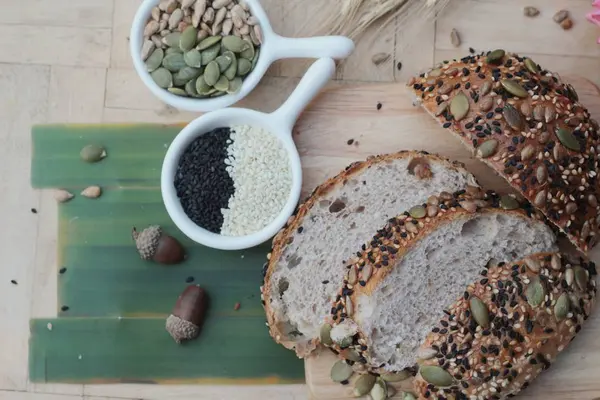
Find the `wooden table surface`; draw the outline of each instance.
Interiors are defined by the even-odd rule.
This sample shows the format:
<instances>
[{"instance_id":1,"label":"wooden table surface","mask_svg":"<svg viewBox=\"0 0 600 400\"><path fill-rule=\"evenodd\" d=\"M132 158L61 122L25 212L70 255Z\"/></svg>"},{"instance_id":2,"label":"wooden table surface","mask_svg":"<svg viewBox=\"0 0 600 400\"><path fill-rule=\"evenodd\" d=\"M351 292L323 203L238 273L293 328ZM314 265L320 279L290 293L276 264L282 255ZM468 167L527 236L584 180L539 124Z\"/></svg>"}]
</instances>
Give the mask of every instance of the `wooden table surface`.
<instances>
[{"instance_id":1,"label":"wooden table surface","mask_svg":"<svg viewBox=\"0 0 600 400\"><path fill-rule=\"evenodd\" d=\"M142 84L132 68L127 49L129 25L140 0L22 0L12 1L4 0L0 17L0 120L3 128L0 132L0 222L0 253L3 257L0 272L0 344L0 400L103 400L123 398L140 399L304 399L308 394L304 385L235 387L178 386L34 384L27 380L28 327L30 317L55 317L56 299L56 205L50 193L31 190L29 183L30 161L30 128L32 124L58 122L81 123L119 122L182 122L194 118L196 114L177 111L160 103ZM340 68L333 84L404 81L411 74L438 61L468 53L469 47L479 50L499 47L533 56L536 61L559 72L577 73L600 85L600 46L595 43L600 30L583 20L591 6L589 0L455 0L454 6L435 24L427 24L419 34L408 36L396 35L394 23L381 30L373 29L358 43L356 52ZM332 0L262 0L276 30L283 35L297 36L313 32L322 4ZM275 64L258 89L244 102L245 106L267 111L275 109L294 87L310 61L294 60ZM575 24L572 30L564 31L552 21L552 15L562 7L570 10ZM523 5L537 6L542 12L536 19L526 19L522 14ZM377 52L391 53L390 61L379 66L372 65L371 58ZM462 45L458 50L451 45L449 35L454 27L461 33Z\"/></svg>"}]
</instances>

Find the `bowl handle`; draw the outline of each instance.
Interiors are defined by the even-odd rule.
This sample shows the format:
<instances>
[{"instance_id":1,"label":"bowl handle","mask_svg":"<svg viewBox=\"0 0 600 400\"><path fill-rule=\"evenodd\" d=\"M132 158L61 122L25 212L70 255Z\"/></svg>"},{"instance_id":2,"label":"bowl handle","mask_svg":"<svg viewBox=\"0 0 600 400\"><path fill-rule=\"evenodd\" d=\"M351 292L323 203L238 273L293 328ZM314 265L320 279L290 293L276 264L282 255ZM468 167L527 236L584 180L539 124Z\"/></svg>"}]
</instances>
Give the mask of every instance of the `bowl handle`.
<instances>
[{"instance_id":1,"label":"bowl handle","mask_svg":"<svg viewBox=\"0 0 600 400\"><path fill-rule=\"evenodd\" d=\"M349 38L342 36L329 36L306 38L287 38L273 33L268 39L273 43L269 43L269 47L273 48L273 57L275 60L289 58L322 58L345 59L352 53L355 47L354 42Z\"/></svg>"},{"instance_id":2,"label":"bowl handle","mask_svg":"<svg viewBox=\"0 0 600 400\"><path fill-rule=\"evenodd\" d=\"M271 114L271 118L283 129L291 134L292 129L296 121L303 110L327 83L333 75L336 68L334 60L330 58L321 58L311 65L301 80L296 88L282 106Z\"/></svg>"}]
</instances>

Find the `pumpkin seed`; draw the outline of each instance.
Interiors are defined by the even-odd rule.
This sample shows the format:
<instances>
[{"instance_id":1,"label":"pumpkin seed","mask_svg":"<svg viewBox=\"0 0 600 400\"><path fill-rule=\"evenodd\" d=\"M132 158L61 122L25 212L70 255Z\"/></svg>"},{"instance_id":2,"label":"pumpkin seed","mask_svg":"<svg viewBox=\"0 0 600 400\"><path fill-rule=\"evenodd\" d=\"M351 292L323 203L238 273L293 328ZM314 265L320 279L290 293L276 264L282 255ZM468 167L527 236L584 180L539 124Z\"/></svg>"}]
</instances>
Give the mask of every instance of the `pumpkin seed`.
<instances>
[{"instance_id":1,"label":"pumpkin seed","mask_svg":"<svg viewBox=\"0 0 600 400\"><path fill-rule=\"evenodd\" d=\"M244 76L248 74L250 72L251 68L251 62L245 58L241 58L237 60L237 73L236 71L237 76Z\"/></svg>"},{"instance_id":2,"label":"pumpkin seed","mask_svg":"<svg viewBox=\"0 0 600 400\"><path fill-rule=\"evenodd\" d=\"M469 301L471 313L472 313L473 317L479 326L485 328L489 326L489 312L487 306L478 297L472 296Z\"/></svg>"},{"instance_id":3,"label":"pumpkin seed","mask_svg":"<svg viewBox=\"0 0 600 400\"><path fill-rule=\"evenodd\" d=\"M184 54L184 61L187 65L191 67L200 68L202 65L202 57L201 53L197 50L196 49L192 49Z\"/></svg>"},{"instance_id":4,"label":"pumpkin seed","mask_svg":"<svg viewBox=\"0 0 600 400\"><path fill-rule=\"evenodd\" d=\"M100 197L102 193L102 189L98 186L92 186L85 188L80 194L85 197L92 199L94 199Z\"/></svg>"},{"instance_id":5,"label":"pumpkin seed","mask_svg":"<svg viewBox=\"0 0 600 400\"><path fill-rule=\"evenodd\" d=\"M215 60L219 54L221 47L217 44L203 51L202 52L202 65L204 66Z\"/></svg>"},{"instance_id":6,"label":"pumpkin seed","mask_svg":"<svg viewBox=\"0 0 600 400\"><path fill-rule=\"evenodd\" d=\"M541 282L537 276L532 278L526 290L526 295L528 303L533 307L536 307L540 305L544 302L545 294L545 290Z\"/></svg>"},{"instance_id":7,"label":"pumpkin seed","mask_svg":"<svg viewBox=\"0 0 600 400\"><path fill-rule=\"evenodd\" d=\"M558 127L556 130L556 135L563 146L571 150L576 151L580 151L580 144L572 132L566 129Z\"/></svg>"},{"instance_id":8,"label":"pumpkin seed","mask_svg":"<svg viewBox=\"0 0 600 400\"><path fill-rule=\"evenodd\" d=\"M253 58L252 61L251 70L254 70L257 64L260 53L260 48L256 49L255 48L255 53Z\"/></svg>"},{"instance_id":9,"label":"pumpkin seed","mask_svg":"<svg viewBox=\"0 0 600 400\"><path fill-rule=\"evenodd\" d=\"M422 366L419 371L422 378L429 383L439 387L447 387L453 385L453 379L451 375L447 371L442 368L438 366Z\"/></svg>"},{"instance_id":10,"label":"pumpkin seed","mask_svg":"<svg viewBox=\"0 0 600 400\"><path fill-rule=\"evenodd\" d=\"M241 78L236 76L233 80L229 81L229 87L227 93L232 94L238 93L237 92L241 89L243 82Z\"/></svg>"},{"instance_id":11,"label":"pumpkin seed","mask_svg":"<svg viewBox=\"0 0 600 400\"><path fill-rule=\"evenodd\" d=\"M562 265L561 262L560 258L557 254L553 254L551 258L551 268L554 270L558 271L560 270Z\"/></svg>"},{"instance_id":12,"label":"pumpkin seed","mask_svg":"<svg viewBox=\"0 0 600 400\"><path fill-rule=\"evenodd\" d=\"M346 336L334 342L337 344L342 348L346 348L350 346L352 344L353 340L353 336Z\"/></svg>"},{"instance_id":13,"label":"pumpkin seed","mask_svg":"<svg viewBox=\"0 0 600 400\"><path fill-rule=\"evenodd\" d=\"M387 385L385 381L379 377L378 377L373 387L370 392L371 399L374 400L386 400L388 395Z\"/></svg>"},{"instance_id":14,"label":"pumpkin seed","mask_svg":"<svg viewBox=\"0 0 600 400\"><path fill-rule=\"evenodd\" d=\"M185 90L188 95L193 97L197 97L198 95L198 93L196 89L196 78L192 79L185 84Z\"/></svg>"},{"instance_id":15,"label":"pumpkin seed","mask_svg":"<svg viewBox=\"0 0 600 400\"><path fill-rule=\"evenodd\" d=\"M567 84L566 83L567 93L569 97L572 101L577 102L579 101L579 97L576 91L572 85L571 84Z\"/></svg>"},{"instance_id":16,"label":"pumpkin seed","mask_svg":"<svg viewBox=\"0 0 600 400\"><path fill-rule=\"evenodd\" d=\"M568 202L565 208L566 213L570 215L575 213L576 212L578 208L577 204L573 202Z\"/></svg>"},{"instance_id":17,"label":"pumpkin seed","mask_svg":"<svg viewBox=\"0 0 600 400\"><path fill-rule=\"evenodd\" d=\"M173 53L165 56L162 63L163 67L172 72L176 72L188 65L185 63L183 54L179 53Z\"/></svg>"},{"instance_id":18,"label":"pumpkin seed","mask_svg":"<svg viewBox=\"0 0 600 400\"><path fill-rule=\"evenodd\" d=\"M417 351L417 358L423 360L428 360L434 357L438 354L438 351L432 348L419 348Z\"/></svg>"},{"instance_id":19,"label":"pumpkin seed","mask_svg":"<svg viewBox=\"0 0 600 400\"><path fill-rule=\"evenodd\" d=\"M330 372L331 379L335 382L341 382L346 381L352 376L353 372L352 367L345 362L339 359L333 366Z\"/></svg>"},{"instance_id":20,"label":"pumpkin seed","mask_svg":"<svg viewBox=\"0 0 600 400\"><path fill-rule=\"evenodd\" d=\"M204 50L209 48L220 42L222 38L222 36L210 36L200 41L200 43L196 46L197 50Z\"/></svg>"},{"instance_id":21,"label":"pumpkin seed","mask_svg":"<svg viewBox=\"0 0 600 400\"><path fill-rule=\"evenodd\" d=\"M554 307L554 314L557 320L561 320L567 317L568 312L569 314L570 308L570 301L567 293L563 293L558 299Z\"/></svg>"},{"instance_id":22,"label":"pumpkin seed","mask_svg":"<svg viewBox=\"0 0 600 400\"><path fill-rule=\"evenodd\" d=\"M492 139L491 139L482 143L477 149L477 155L482 158L487 158L493 156L496 152L499 144L498 140Z\"/></svg>"},{"instance_id":23,"label":"pumpkin seed","mask_svg":"<svg viewBox=\"0 0 600 400\"><path fill-rule=\"evenodd\" d=\"M531 271L536 272L536 273L540 271L541 267L541 265L539 261L537 259L527 257L529 258L525 258L524 261L526 265Z\"/></svg>"},{"instance_id":24,"label":"pumpkin seed","mask_svg":"<svg viewBox=\"0 0 600 400\"><path fill-rule=\"evenodd\" d=\"M233 52L227 51L222 55L233 55L232 61L231 64L223 73L230 81L233 81L236 76L237 70L237 59Z\"/></svg>"},{"instance_id":25,"label":"pumpkin seed","mask_svg":"<svg viewBox=\"0 0 600 400\"><path fill-rule=\"evenodd\" d=\"M214 86L217 82L219 80L220 74L219 66L216 61L211 61L206 67L204 73L204 79L207 85L212 86Z\"/></svg>"},{"instance_id":26,"label":"pumpkin seed","mask_svg":"<svg viewBox=\"0 0 600 400\"><path fill-rule=\"evenodd\" d=\"M490 93L492 89L492 83L488 81L485 81L482 85L479 92L480 98Z\"/></svg>"},{"instance_id":27,"label":"pumpkin seed","mask_svg":"<svg viewBox=\"0 0 600 400\"><path fill-rule=\"evenodd\" d=\"M545 112L544 108L541 104L537 104L533 110L533 116L535 120L540 122L543 121L545 116L544 117Z\"/></svg>"},{"instance_id":28,"label":"pumpkin seed","mask_svg":"<svg viewBox=\"0 0 600 400\"><path fill-rule=\"evenodd\" d=\"M442 72L443 71L439 68L434 68L436 69L432 69L427 75L429 77L437 77L441 76Z\"/></svg>"},{"instance_id":29,"label":"pumpkin seed","mask_svg":"<svg viewBox=\"0 0 600 400\"><path fill-rule=\"evenodd\" d=\"M575 277L575 282L578 287L581 291L585 291L587 289L588 281L588 275L587 271L583 268L578 265L573 268Z\"/></svg>"},{"instance_id":30,"label":"pumpkin seed","mask_svg":"<svg viewBox=\"0 0 600 400\"><path fill-rule=\"evenodd\" d=\"M159 68L157 69L151 73L151 76L155 83L160 87L164 89L166 89L172 86L172 75L167 69L163 68Z\"/></svg>"},{"instance_id":31,"label":"pumpkin seed","mask_svg":"<svg viewBox=\"0 0 600 400\"><path fill-rule=\"evenodd\" d=\"M218 91L215 89L213 89L213 91L210 95L210 97L219 97L227 94L227 92L222 91Z\"/></svg>"},{"instance_id":32,"label":"pumpkin seed","mask_svg":"<svg viewBox=\"0 0 600 400\"><path fill-rule=\"evenodd\" d=\"M357 351L353 349L348 349L344 354L344 358L351 361L358 362L361 358L361 357Z\"/></svg>"},{"instance_id":33,"label":"pumpkin seed","mask_svg":"<svg viewBox=\"0 0 600 400\"><path fill-rule=\"evenodd\" d=\"M481 101L480 99L479 107L480 111L486 112L490 110L493 106L494 105L494 101L492 97L484 97Z\"/></svg>"},{"instance_id":34,"label":"pumpkin seed","mask_svg":"<svg viewBox=\"0 0 600 400\"><path fill-rule=\"evenodd\" d=\"M349 285L355 285L358 281L358 273L356 267L352 266L351 265L350 271L349 271L347 280Z\"/></svg>"},{"instance_id":35,"label":"pumpkin seed","mask_svg":"<svg viewBox=\"0 0 600 400\"><path fill-rule=\"evenodd\" d=\"M183 53L179 47L169 47L164 50L166 56L167 55L175 53Z\"/></svg>"},{"instance_id":36,"label":"pumpkin seed","mask_svg":"<svg viewBox=\"0 0 600 400\"><path fill-rule=\"evenodd\" d=\"M437 107L435 114L436 117L442 115L446 111L448 107L448 103L446 102L441 102Z\"/></svg>"},{"instance_id":37,"label":"pumpkin seed","mask_svg":"<svg viewBox=\"0 0 600 400\"><path fill-rule=\"evenodd\" d=\"M179 71L173 75L173 82L174 86L182 86L186 85L189 81L194 79L198 77L202 74L202 69L186 66Z\"/></svg>"},{"instance_id":38,"label":"pumpkin seed","mask_svg":"<svg viewBox=\"0 0 600 400\"><path fill-rule=\"evenodd\" d=\"M516 108L510 104L506 104L503 109L503 114L504 118L510 127L515 130L520 131L524 125L524 121L522 116Z\"/></svg>"},{"instance_id":39,"label":"pumpkin seed","mask_svg":"<svg viewBox=\"0 0 600 400\"><path fill-rule=\"evenodd\" d=\"M531 117L532 113L532 111L530 103L526 102L525 102L521 104L520 110L523 115L528 118Z\"/></svg>"},{"instance_id":40,"label":"pumpkin seed","mask_svg":"<svg viewBox=\"0 0 600 400\"><path fill-rule=\"evenodd\" d=\"M247 44L247 48L240 53L240 57L250 60L253 60L255 53L255 49L251 41L246 40Z\"/></svg>"},{"instance_id":41,"label":"pumpkin seed","mask_svg":"<svg viewBox=\"0 0 600 400\"><path fill-rule=\"evenodd\" d=\"M181 37L181 33L179 32L174 32L167 35L162 39L163 43L170 47L175 47L179 48L180 39Z\"/></svg>"},{"instance_id":42,"label":"pumpkin seed","mask_svg":"<svg viewBox=\"0 0 600 400\"><path fill-rule=\"evenodd\" d=\"M222 74L214 85L214 88L218 90L218 91L222 91L227 92L229 88L229 80L223 75Z\"/></svg>"},{"instance_id":43,"label":"pumpkin seed","mask_svg":"<svg viewBox=\"0 0 600 400\"><path fill-rule=\"evenodd\" d=\"M211 86L206 83L204 76L200 76L196 81L196 90L199 95L209 95L214 90Z\"/></svg>"},{"instance_id":44,"label":"pumpkin seed","mask_svg":"<svg viewBox=\"0 0 600 400\"><path fill-rule=\"evenodd\" d=\"M518 201L513 197L509 195L504 195L500 197L500 205L503 209L508 210L513 210L519 208L520 205Z\"/></svg>"},{"instance_id":45,"label":"pumpkin seed","mask_svg":"<svg viewBox=\"0 0 600 400\"><path fill-rule=\"evenodd\" d=\"M177 87L172 87L167 89L170 93L180 96L187 96L187 94L185 90Z\"/></svg>"},{"instance_id":46,"label":"pumpkin seed","mask_svg":"<svg viewBox=\"0 0 600 400\"><path fill-rule=\"evenodd\" d=\"M195 47L197 35L197 30L193 26L189 26L181 33L180 37L179 46L181 50L185 52L190 50Z\"/></svg>"},{"instance_id":47,"label":"pumpkin seed","mask_svg":"<svg viewBox=\"0 0 600 400\"><path fill-rule=\"evenodd\" d=\"M505 51L501 49L498 49L491 52L487 55L487 63L492 64L500 64L502 61L505 55Z\"/></svg>"},{"instance_id":48,"label":"pumpkin seed","mask_svg":"<svg viewBox=\"0 0 600 400\"><path fill-rule=\"evenodd\" d=\"M235 53L239 53L245 50L248 43L239 37L231 35L230 36L226 36L222 38L222 44L226 49Z\"/></svg>"},{"instance_id":49,"label":"pumpkin seed","mask_svg":"<svg viewBox=\"0 0 600 400\"><path fill-rule=\"evenodd\" d=\"M374 375L368 374L364 374L359 377L356 381L354 385L354 396L359 397L363 396L369 393L375 384L376 378Z\"/></svg>"},{"instance_id":50,"label":"pumpkin seed","mask_svg":"<svg viewBox=\"0 0 600 400\"><path fill-rule=\"evenodd\" d=\"M217 57L215 60L219 66L220 72L224 73L231 64L234 56L232 52L226 52L226 53L222 55Z\"/></svg>"},{"instance_id":51,"label":"pumpkin seed","mask_svg":"<svg viewBox=\"0 0 600 400\"><path fill-rule=\"evenodd\" d=\"M161 66L164 56L164 51L160 48L156 48L150 55L147 59L145 63L148 72L152 72L159 68Z\"/></svg>"},{"instance_id":52,"label":"pumpkin seed","mask_svg":"<svg viewBox=\"0 0 600 400\"><path fill-rule=\"evenodd\" d=\"M426 215L426 209L422 206L418 205L420 206L415 206L411 208L408 212L409 212L410 216L416 219L424 218Z\"/></svg>"},{"instance_id":53,"label":"pumpkin seed","mask_svg":"<svg viewBox=\"0 0 600 400\"><path fill-rule=\"evenodd\" d=\"M403 381L411 377L412 375L409 371L403 370L397 373L389 373L381 375L382 379L388 382L398 382Z\"/></svg>"},{"instance_id":54,"label":"pumpkin seed","mask_svg":"<svg viewBox=\"0 0 600 400\"><path fill-rule=\"evenodd\" d=\"M545 164L541 164L537 169L536 172L536 178L539 184L543 184L546 182L548 175L547 166L546 168Z\"/></svg>"},{"instance_id":55,"label":"pumpkin seed","mask_svg":"<svg viewBox=\"0 0 600 400\"><path fill-rule=\"evenodd\" d=\"M416 396L409 392L404 392L402 400L416 400Z\"/></svg>"},{"instance_id":56,"label":"pumpkin seed","mask_svg":"<svg viewBox=\"0 0 600 400\"><path fill-rule=\"evenodd\" d=\"M364 266L361 273L361 280L365 282L368 282L372 274L373 268L370 264L368 264Z\"/></svg>"},{"instance_id":57,"label":"pumpkin seed","mask_svg":"<svg viewBox=\"0 0 600 400\"><path fill-rule=\"evenodd\" d=\"M325 345L330 347L333 343L331 336L332 325L326 323L321 326L320 331L320 342Z\"/></svg>"},{"instance_id":58,"label":"pumpkin seed","mask_svg":"<svg viewBox=\"0 0 600 400\"><path fill-rule=\"evenodd\" d=\"M535 153L536 148L532 145L530 144L526 146L521 150L521 159L524 161L530 159Z\"/></svg>"},{"instance_id":59,"label":"pumpkin seed","mask_svg":"<svg viewBox=\"0 0 600 400\"><path fill-rule=\"evenodd\" d=\"M530 58L526 58L524 62L525 66L530 72L534 74L538 74L539 72L539 70L536 63L531 59Z\"/></svg>"},{"instance_id":60,"label":"pumpkin seed","mask_svg":"<svg viewBox=\"0 0 600 400\"><path fill-rule=\"evenodd\" d=\"M543 207L546 203L546 199L547 195L546 190L541 190L541 191L537 193L534 199L534 205L538 207Z\"/></svg>"},{"instance_id":61,"label":"pumpkin seed","mask_svg":"<svg viewBox=\"0 0 600 400\"><path fill-rule=\"evenodd\" d=\"M504 89L515 96L523 98L529 97L529 93L518 83L514 80L510 79L504 79L500 81L500 82Z\"/></svg>"},{"instance_id":62,"label":"pumpkin seed","mask_svg":"<svg viewBox=\"0 0 600 400\"><path fill-rule=\"evenodd\" d=\"M107 153L104 147L96 145L87 145L81 149L80 154L81 159L86 162L90 163L94 163L99 161L106 157Z\"/></svg>"},{"instance_id":63,"label":"pumpkin seed","mask_svg":"<svg viewBox=\"0 0 600 400\"><path fill-rule=\"evenodd\" d=\"M453 97L450 106L450 111L456 121L460 121L468 114L469 110L469 101L466 95L462 91Z\"/></svg>"},{"instance_id":64,"label":"pumpkin seed","mask_svg":"<svg viewBox=\"0 0 600 400\"><path fill-rule=\"evenodd\" d=\"M565 271L565 280L568 286L570 286L573 284L574 280L574 272L572 268L570 268Z\"/></svg>"}]
</instances>

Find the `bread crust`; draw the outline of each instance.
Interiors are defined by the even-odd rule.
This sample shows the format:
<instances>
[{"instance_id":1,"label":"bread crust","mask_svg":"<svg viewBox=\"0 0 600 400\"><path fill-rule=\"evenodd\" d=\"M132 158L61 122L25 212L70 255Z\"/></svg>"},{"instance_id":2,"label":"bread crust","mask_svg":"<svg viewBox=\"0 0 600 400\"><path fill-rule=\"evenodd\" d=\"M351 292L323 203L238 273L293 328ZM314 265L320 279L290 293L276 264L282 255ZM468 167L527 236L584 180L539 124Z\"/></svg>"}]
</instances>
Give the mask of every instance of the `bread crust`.
<instances>
[{"instance_id":1,"label":"bread crust","mask_svg":"<svg viewBox=\"0 0 600 400\"><path fill-rule=\"evenodd\" d=\"M460 218L471 218L487 213L502 213L515 215L526 220L531 218L542 221L544 217L527 203L520 203L512 196L500 196L492 191L485 192L478 187L468 187L468 189L453 193L444 192L437 196L432 196L428 199L427 204L415 206L408 211L390 220L387 225L376 234L349 263L348 268L341 290L332 306L330 322L334 327L347 320L353 321L352 316L359 296L372 294L394 267L395 263L423 239L441 225ZM373 365L369 357L369 351L365 333L359 330L344 347L334 342L331 348L343 358L349 359L349 354L353 353L352 359L358 359L369 371L377 373L386 372L381 367Z\"/></svg>"},{"instance_id":2,"label":"bread crust","mask_svg":"<svg viewBox=\"0 0 600 400\"><path fill-rule=\"evenodd\" d=\"M414 387L419 399L504 399L516 394L523 389L544 370L548 369L579 331L583 323L590 315L596 297L595 265L582 259L569 262L568 257L555 253L540 253L516 262L491 267L482 271L481 279L467 287L464 295L447 309L448 313L425 339L420 351L428 359L420 361L420 367L433 366L438 372L446 370L453 382L443 388L429 382L419 373L414 380ZM478 322L473 316L475 306L470 303L478 303ZM544 292L534 295L533 287L543 288ZM487 319L487 325L483 328L479 322Z\"/></svg>"},{"instance_id":3,"label":"bread crust","mask_svg":"<svg viewBox=\"0 0 600 400\"><path fill-rule=\"evenodd\" d=\"M456 161L451 161L436 154L432 154L422 151L401 151L396 153L369 157L366 161L361 161L352 163L336 176L329 179L317 187L313 191L303 203L299 205L294 214L289 219L287 223L273 239L271 252L267 256L267 261L263 267L263 284L261 288L261 300L266 313L269 332L276 342L289 349L294 349L299 357L306 357L314 350L319 343L319 338L311 338L302 342L293 340L285 335L280 326L274 311L270 307L270 279L290 237L295 234L297 230L302 224L305 217L320 198L327 195L341 186L348 180L358 175L363 171L376 164L403 158L424 158L433 163L443 163L449 168L460 171L469 176L473 184L477 185L475 178L464 168L464 164Z\"/></svg>"},{"instance_id":4,"label":"bread crust","mask_svg":"<svg viewBox=\"0 0 600 400\"><path fill-rule=\"evenodd\" d=\"M548 219L560 229L579 250L585 253L594 246L598 238L600 186L596 180L600 162L597 155L600 149L598 122L591 118L587 109L579 103L577 94L571 85L563 83L559 76L543 69L531 60L497 50L444 63L440 66L410 80L409 85L417 97L417 102L445 128L461 139L462 143L544 213Z\"/></svg>"}]
</instances>

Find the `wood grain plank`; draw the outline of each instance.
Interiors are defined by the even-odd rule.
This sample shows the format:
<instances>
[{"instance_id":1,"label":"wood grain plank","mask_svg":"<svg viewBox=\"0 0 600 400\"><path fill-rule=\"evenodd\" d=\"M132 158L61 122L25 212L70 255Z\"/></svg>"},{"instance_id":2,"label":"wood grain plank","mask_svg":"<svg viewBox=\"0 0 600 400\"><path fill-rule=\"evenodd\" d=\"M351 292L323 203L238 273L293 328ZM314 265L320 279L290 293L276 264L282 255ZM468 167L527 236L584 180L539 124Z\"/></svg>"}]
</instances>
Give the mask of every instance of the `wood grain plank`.
<instances>
[{"instance_id":1,"label":"wood grain plank","mask_svg":"<svg viewBox=\"0 0 600 400\"><path fill-rule=\"evenodd\" d=\"M0 62L10 63L43 64L77 66L107 67L109 63L110 51L111 31L107 28L88 28L21 25L0 25L0 48L4 49L0 53Z\"/></svg>"},{"instance_id":2,"label":"wood grain plank","mask_svg":"<svg viewBox=\"0 0 600 400\"><path fill-rule=\"evenodd\" d=\"M33 393L29 392L5 391L0 390L0 400L83 400L82 396L62 394Z\"/></svg>"},{"instance_id":3,"label":"wood grain plank","mask_svg":"<svg viewBox=\"0 0 600 400\"><path fill-rule=\"evenodd\" d=\"M48 0L23 0L19 1L11 1L3 2L2 14L0 12L0 24L16 24L81 27L86 28L109 28L112 24L113 0L78 0L75 2L68 0L53 0L50 6Z\"/></svg>"},{"instance_id":4,"label":"wood grain plank","mask_svg":"<svg viewBox=\"0 0 600 400\"><path fill-rule=\"evenodd\" d=\"M395 41L394 64L394 80L401 83L405 82L412 76L433 65L435 46L435 31L436 33L435 23L432 21L422 25L414 24L413 28L408 32L403 33L398 32ZM398 68L398 63L402 63L401 68ZM411 39L418 36L418 40Z\"/></svg>"},{"instance_id":5,"label":"wood grain plank","mask_svg":"<svg viewBox=\"0 0 600 400\"><path fill-rule=\"evenodd\" d=\"M50 67L14 65L0 65L0 86L4 92L0 99L0 120L5 122L3 135L0 144L0 188L3 194L0 198L0 220L5 228L0 231L0 252L3 258L3 266L0 270L0 280L2 287L0 291L0 318L3 322L3 329L1 335L3 350L0 354L0 389L21 390L26 389L27 366L27 335L30 310L29 304L32 293L33 265L35 257L37 231L39 214L33 214L31 208L39 209L39 193L32 190L28 184L31 157L29 128L31 123L40 122L46 120ZM18 284L12 285L10 280L15 280Z\"/></svg>"},{"instance_id":6,"label":"wood grain plank","mask_svg":"<svg viewBox=\"0 0 600 400\"><path fill-rule=\"evenodd\" d=\"M523 2L519 0L457 0L443 14L437 22L436 50L449 50L454 49L449 39L451 30L455 28L459 31L462 42L462 48L488 49L503 48L508 51L550 54L562 56L600 56L600 47L596 42L598 31L596 27L585 21L585 14L590 11L590 2L586 0L529 0L526 5L538 7L542 12L537 18L527 18L522 13ZM574 25L571 30L565 31L551 19L554 13L563 7L571 12Z\"/></svg>"},{"instance_id":7,"label":"wood grain plank","mask_svg":"<svg viewBox=\"0 0 600 400\"><path fill-rule=\"evenodd\" d=\"M48 104L49 108L48 115L48 122L73 123L94 123L102 120L106 79L106 68L92 68L72 67L54 66L51 68L50 89Z\"/></svg>"},{"instance_id":8,"label":"wood grain plank","mask_svg":"<svg viewBox=\"0 0 600 400\"><path fill-rule=\"evenodd\" d=\"M129 51L129 38L131 26L134 16L142 0L115 0L115 7L112 22L112 37L110 63L110 68L124 68L133 69L133 65Z\"/></svg>"}]
</instances>

